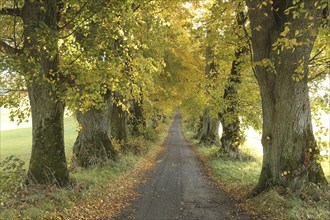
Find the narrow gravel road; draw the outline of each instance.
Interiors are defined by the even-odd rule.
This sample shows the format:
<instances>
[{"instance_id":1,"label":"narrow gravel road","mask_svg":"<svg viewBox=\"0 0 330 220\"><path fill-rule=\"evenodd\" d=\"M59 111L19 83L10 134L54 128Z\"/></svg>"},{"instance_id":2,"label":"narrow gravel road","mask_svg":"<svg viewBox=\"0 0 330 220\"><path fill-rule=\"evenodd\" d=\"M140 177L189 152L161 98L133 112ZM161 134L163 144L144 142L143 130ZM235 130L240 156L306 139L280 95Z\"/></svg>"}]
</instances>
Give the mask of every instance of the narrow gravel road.
<instances>
[{"instance_id":1,"label":"narrow gravel road","mask_svg":"<svg viewBox=\"0 0 330 220\"><path fill-rule=\"evenodd\" d=\"M189 220L200 219L210 220L214 219L218 220L223 219L252 219L251 217L238 213L234 203L226 193L215 190L212 186L212 182L201 170L200 162L196 159L196 155L188 145L183 136L181 130L181 116L177 113L170 129L168 137L165 143L165 151L160 157L157 165L154 171L150 173L150 179L136 190L142 195L131 205L130 209L124 211L117 219L161 220L164 219L185 219Z\"/></svg>"}]
</instances>

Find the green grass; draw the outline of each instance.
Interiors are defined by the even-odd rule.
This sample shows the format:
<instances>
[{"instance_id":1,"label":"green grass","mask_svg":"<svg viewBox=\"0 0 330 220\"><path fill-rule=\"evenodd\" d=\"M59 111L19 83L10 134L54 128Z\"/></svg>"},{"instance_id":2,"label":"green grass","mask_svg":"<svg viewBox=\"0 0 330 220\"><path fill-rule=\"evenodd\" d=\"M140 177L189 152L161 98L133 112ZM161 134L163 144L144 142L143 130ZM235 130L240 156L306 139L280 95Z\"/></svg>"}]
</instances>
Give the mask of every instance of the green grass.
<instances>
[{"instance_id":1,"label":"green grass","mask_svg":"<svg viewBox=\"0 0 330 220\"><path fill-rule=\"evenodd\" d=\"M49 219L55 219L59 212L60 213L65 215L69 213L71 208L84 199L92 199L105 189L109 184L113 183L122 175L130 171L142 156L129 153L129 154L122 156L118 162L108 162L105 166L86 169L80 169L71 174L71 178L74 183L72 187L66 188L59 188L52 186L47 187L37 186L30 187L24 191L24 190L17 193L16 198L5 201L3 208L0 204L0 219L42 219L40 218Z\"/></svg>"},{"instance_id":2,"label":"green grass","mask_svg":"<svg viewBox=\"0 0 330 220\"><path fill-rule=\"evenodd\" d=\"M124 175L132 171L138 162L142 159L149 156L148 153L135 155L137 154L127 153L129 154L121 155L119 160L115 162L111 161L101 167L95 167L87 169L78 169L73 173L71 173L71 178L73 183L72 187L64 188L59 188L52 186L45 187L39 186L31 186L18 192L16 192L15 197L5 201L0 205L0 219L58 219L59 216L64 216L69 215L71 209L81 202L84 201L92 201L98 197Z\"/></svg>"},{"instance_id":3,"label":"green grass","mask_svg":"<svg viewBox=\"0 0 330 220\"><path fill-rule=\"evenodd\" d=\"M31 126L26 128L21 128L10 130L6 130L0 131L0 161L9 156L13 155L25 162L25 167L27 167L30 159L32 143L32 130ZM72 148L77 136L76 125L75 119L72 117L64 117L64 128L65 150L67 159L70 160L72 153Z\"/></svg>"},{"instance_id":4,"label":"green grass","mask_svg":"<svg viewBox=\"0 0 330 220\"><path fill-rule=\"evenodd\" d=\"M289 190L278 187L269 190L253 198L246 200L249 194L257 184L262 164L262 157L256 146L255 140L248 140L240 151L254 156L257 160L239 161L233 161L226 159L219 158L217 152L220 147L214 146L202 146L198 145L197 141L192 138L192 133L185 129L184 131L186 136L195 146L199 155L203 158L209 168L214 179L228 191L237 199L243 201L242 206L249 210L251 214L258 214L271 219L330 219L329 203L330 196L329 187L321 188L313 184L305 186L298 191L293 192ZM329 159L322 162L322 167L329 182L330 180Z\"/></svg>"},{"instance_id":5,"label":"green grass","mask_svg":"<svg viewBox=\"0 0 330 220\"><path fill-rule=\"evenodd\" d=\"M128 173L132 172L139 161L145 158L149 158L152 151L148 151L143 154L136 154L130 153L121 155L119 161L110 161L106 164L102 166L98 166L87 169L78 168L71 174L72 186L67 188L60 188L53 186L32 186L23 189L16 193L15 197L1 203L0 200L0 219L58 219L59 215L65 218L70 213L72 208L83 201L92 201L102 194L106 190L118 181L123 175L134 175ZM160 139L157 143L153 143L146 141L145 144L150 145L149 149L161 143L162 139ZM164 132L160 137L165 138Z\"/></svg>"},{"instance_id":6,"label":"green grass","mask_svg":"<svg viewBox=\"0 0 330 220\"><path fill-rule=\"evenodd\" d=\"M136 164L140 157L140 156L130 153L122 156L118 162L116 162L110 161L106 166L102 167L96 167L92 169L84 169L78 170L78 172L73 173L72 176L77 182L82 183L83 183L84 187L96 186L100 186L107 185L109 181L113 180L117 178L124 172L126 172L132 169L133 165Z\"/></svg>"},{"instance_id":7,"label":"green grass","mask_svg":"<svg viewBox=\"0 0 330 220\"><path fill-rule=\"evenodd\" d=\"M162 125L159 129L159 137L156 142L144 141L142 144L150 147L143 147L149 150L143 153L135 154L131 153L121 154L118 161L110 161L102 166L98 166L87 169L77 168L69 174L72 182L71 186L66 188L59 188L55 186L44 186L36 185L24 186L23 182L19 182L15 179L15 186L19 185L19 190L12 190L8 197L1 201L1 184L0 187L0 219L59 219L59 217L65 218L71 211L72 207L78 206L84 201L92 201L112 187L121 179L127 180L122 176L133 176L134 169L139 166L139 161L144 161L151 157L153 151L150 151L153 146L159 145L167 133L168 125ZM31 128L21 128L19 129L1 131L1 159L12 154L28 163L29 160L31 147ZM73 145L77 134L75 122L73 118L65 118L65 139L67 158L70 158Z\"/></svg>"}]
</instances>

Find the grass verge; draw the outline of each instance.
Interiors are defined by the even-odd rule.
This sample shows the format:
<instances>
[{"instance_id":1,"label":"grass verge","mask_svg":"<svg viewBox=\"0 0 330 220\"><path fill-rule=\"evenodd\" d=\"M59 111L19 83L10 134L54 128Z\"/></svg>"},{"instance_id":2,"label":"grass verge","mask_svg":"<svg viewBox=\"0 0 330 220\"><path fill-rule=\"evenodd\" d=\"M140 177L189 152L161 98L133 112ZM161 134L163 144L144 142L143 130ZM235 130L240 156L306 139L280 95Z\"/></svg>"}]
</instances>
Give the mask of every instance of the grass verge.
<instances>
[{"instance_id":1,"label":"grass verge","mask_svg":"<svg viewBox=\"0 0 330 220\"><path fill-rule=\"evenodd\" d=\"M329 203L330 199L329 187L321 188L312 184L304 187L300 190L294 192L278 187L266 191L256 197L250 199L246 199L248 195L256 185L258 180L262 164L261 157L245 161L233 161L217 157L218 146L200 146L197 141L193 138L193 134L189 131L184 129L185 136L193 145L199 155L205 163L209 170L212 177L223 189L231 194L234 198L240 202L240 207L246 209L248 213L257 217L257 218L272 219L330 219ZM322 165L328 181L330 180L329 161L324 161ZM254 151L252 146L245 146L241 151L248 154Z\"/></svg>"},{"instance_id":2,"label":"grass verge","mask_svg":"<svg viewBox=\"0 0 330 220\"><path fill-rule=\"evenodd\" d=\"M137 154L129 153L121 155L119 160L115 162L111 161L101 167L95 167L88 169L77 169L71 173L72 183L70 187L64 188L59 188L55 186L41 186L37 185L26 187L22 187L18 190L10 197L0 202L0 219L92 219L110 218L118 214L121 209L129 205L129 201L133 200L135 195L133 188L136 184L143 182L146 179L147 171L151 169L155 163L155 159L162 149L160 145L165 136L167 129L162 129L162 133L157 142L145 141L145 146L149 146L145 153Z\"/></svg>"}]
</instances>

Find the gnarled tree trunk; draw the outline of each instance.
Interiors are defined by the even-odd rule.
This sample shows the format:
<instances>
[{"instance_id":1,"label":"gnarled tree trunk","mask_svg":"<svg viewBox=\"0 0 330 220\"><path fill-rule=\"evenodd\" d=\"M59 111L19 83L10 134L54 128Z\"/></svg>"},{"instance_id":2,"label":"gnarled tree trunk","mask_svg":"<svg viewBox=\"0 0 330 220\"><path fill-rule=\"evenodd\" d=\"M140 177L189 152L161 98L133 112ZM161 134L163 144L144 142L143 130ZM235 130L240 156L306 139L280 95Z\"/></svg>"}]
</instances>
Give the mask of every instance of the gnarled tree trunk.
<instances>
[{"instance_id":1,"label":"gnarled tree trunk","mask_svg":"<svg viewBox=\"0 0 330 220\"><path fill-rule=\"evenodd\" d=\"M293 6L291 1L277 1L258 8L259 1L253 1L247 0L252 34L252 43L255 62L260 62L255 69L257 78L261 93L263 113L263 127L262 142L264 155L262 169L258 184L254 191L256 194L271 186L278 185L295 189L308 182L319 183L326 183L322 167L317 162L319 153L313 133L307 81L308 81L308 63L320 22L322 11L314 6L316 1L303 0L297 3L297 7L304 8L305 12L298 12L298 17L294 16L293 11L286 11ZM295 39L298 43L291 46L280 45L277 49L272 47L280 40L285 41ZM281 33L285 30L285 34Z\"/></svg>"},{"instance_id":2,"label":"gnarled tree trunk","mask_svg":"<svg viewBox=\"0 0 330 220\"><path fill-rule=\"evenodd\" d=\"M139 102L134 100L134 101L131 102L131 107L130 111L131 115L129 123L129 125L131 129L131 134L132 136L136 136L143 135L143 133L146 127L146 121L143 114L142 101Z\"/></svg>"},{"instance_id":3,"label":"gnarled tree trunk","mask_svg":"<svg viewBox=\"0 0 330 220\"><path fill-rule=\"evenodd\" d=\"M210 114L210 110L208 109L206 109L201 119L201 125L199 133L199 143L203 143L208 145L213 144L215 144L219 142L219 137L218 133L219 129L219 121L217 117L212 117Z\"/></svg>"},{"instance_id":4,"label":"gnarled tree trunk","mask_svg":"<svg viewBox=\"0 0 330 220\"><path fill-rule=\"evenodd\" d=\"M224 111L219 115L223 128L223 132L220 140L221 144L220 151L222 155L227 156L233 159L238 159L239 155L239 147L241 143L240 124L238 108L238 99L237 88L241 82L241 75L239 67L240 63L239 59L246 49L246 48L235 51L235 59L232 63L231 72L229 77L228 82L225 88L223 99L227 102L227 106Z\"/></svg>"},{"instance_id":5,"label":"gnarled tree trunk","mask_svg":"<svg viewBox=\"0 0 330 220\"><path fill-rule=\"evenodd\" d=\"M87 167L103 163L109 160L115 160L118 156L117 152L114 148L113 144L111 140L111 118L113 103L112 105L110 95L106 95L105 99L106 103L105 107L101 109L97 109L93 108L83 113L81 112L77 112L77 120L81 126L79 133L73 148L73 161L79 166L83 167Z\"/></svg>"},{"instance_id":6,"label":"gnarled tree trunk","mask_svg":"<svg viewBox=\"0 0 330 220\"><path fill-rule=\"evenodd\" d=\"M238 87L241 83L241 65L240 67L242 56L247 52L247 48L244 44L244 34L242 37L243 27L247 19L247 18L242 11L238 11L237 16L237 27L236 33L237 37L241 40L238 47L235 52L235 58L232 63L231 72L224 90L223 100L225 101L226 107L223 112L219 113L219 117L221 121L223 128L221 139L220 138L221 146L220 151L223 156L228 156L233 159L239 159L239 146L241 145L242 135L240 132L239 107L238 96Z\"/></svg>"},{"instance_id":7,"label":"gnarled tree trunk","mask_svg":"<svg viewBox=\"0 0 330 220\"><path fill-rule=\"evenodd\" d=\"M21 14L24 25L24 55L27 60L24 66L24 70L28 84L28 93L31 107L33 136L32 139L32 150L28 173L31 181L42 184L53 183L61 185L66 185L69 181L69 175L66 162L64 147L63 117L64 111L64 103L61 102L57 93L59 92L59 85L56 79L61 77L58 68L59 61L58 52L58 33L57 29L58 15L58 9L57 0L36 0L34 1L25 1Z\"/></svg>"},{"instance_id":8,"label":"gnarled tree trunk","mask_svg":"<svg viewBox=\"0 0 330 220\"><path fill-rule=\"evenodd\" d=\"M206 108L204 111L203 115L201 118L201 122L199 130L199 143L203 143L208 145L211 144L215 144L219 142L219 137L218 133L219 127L219 119L216 117L211 116L210 112L211 110L210 108ZM210 82L209 86L206 88L206 92L209 96L210 92L209 90L213 87L212 83L212 79L218 77L217 74L216 65L214 61L214 54L211 46L207 46L205 51L206 61L205 72L206 76ZM209 30L207 34L211 33L210 32Z\"/></svg>"},{"instance_id":9,"label":"gnarled tree trunk","mask_svg":"<svg viewBox=\"0 0 330 220\"><path fill-rule=\"evenodd\" d=\"M113 138L118 141L123 142L124 145L127 141L128 135L128 112L125 111L121 105L120 106L118 101L120 98L121 97L117 94L115 98L116 99L117 99L116 103L113 103L113 105L111 113L111 133Z\"/></svg>"}]
</instances>

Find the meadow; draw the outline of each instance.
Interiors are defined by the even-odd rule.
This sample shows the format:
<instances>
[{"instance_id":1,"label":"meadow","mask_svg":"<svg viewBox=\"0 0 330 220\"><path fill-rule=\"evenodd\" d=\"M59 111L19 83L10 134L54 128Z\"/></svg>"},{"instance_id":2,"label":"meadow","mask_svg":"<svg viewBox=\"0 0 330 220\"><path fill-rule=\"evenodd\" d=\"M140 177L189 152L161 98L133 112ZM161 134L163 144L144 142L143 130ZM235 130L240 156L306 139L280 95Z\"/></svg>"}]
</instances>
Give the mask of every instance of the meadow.
<instances>
[{"instance_id":1,"label":"meadow","mask_svg":"<svg viewBox=\"0 0 330 220\"><path fill-rule=\"evenodd\" d=\"M98 219L100 214L106 214L108 217L119 213L118 207L126 207L128 200L134 198L132 189L134 185L143 180L147 172L156 162L157 155L162 151L161 144L167 133L168 123L159 126L157 137L154 141L144 140L139 142L138 149L146 149L138 153L129 152L125 154L121 154L117 161L109 161L104 164L84 169L77 167L70 169L70 186L62 188L53 185L45 186L35 185L25 186L20 176L13 174L14 179L4 177L2 180L0 177L0 219L68 219L71 215L71 219ZM1 113L0 148L0 159L3 160L8 156L13 155L25 162L24 169L28 168L31 151L32 133L31 124L25 123L18 126L7 119L9 112L2 109ZM74 118L66 116L64 120L65 148L67 161L70 163L72 155L72 148L77 136L77 124ZM9 191L4 191L2 183L8 183L8 181L13 181L8 184L16 186L14 193L10 187ZM90 205L94 206L103 204L109 205L106 209L102 208L95 209L84 212ZM21 182L14 177L20 177ZM82 215L88 213L88 218ZM103 198L101 203L99 197Z\"/></svg>"},{"instance_id":2,"label":"meadow","mask_svg":"<svg viewBox=\"0 0 330 220\"><path fill-rule=\"evenodd\" d=\"M27 169L31 153L32 139L32 131L31 124L27 122L20 125L18 125L14 122L10 122L8 117L9 115L9 111L1 108L1 119L0 142L0 161L11 155L13 155L25 162L25 167ZM65 148L66 155L68 162L72 155L72 148L77 136L77 124L74 118L72 117L65 116L64 121Z\"/></svg>"}]
</instances>

